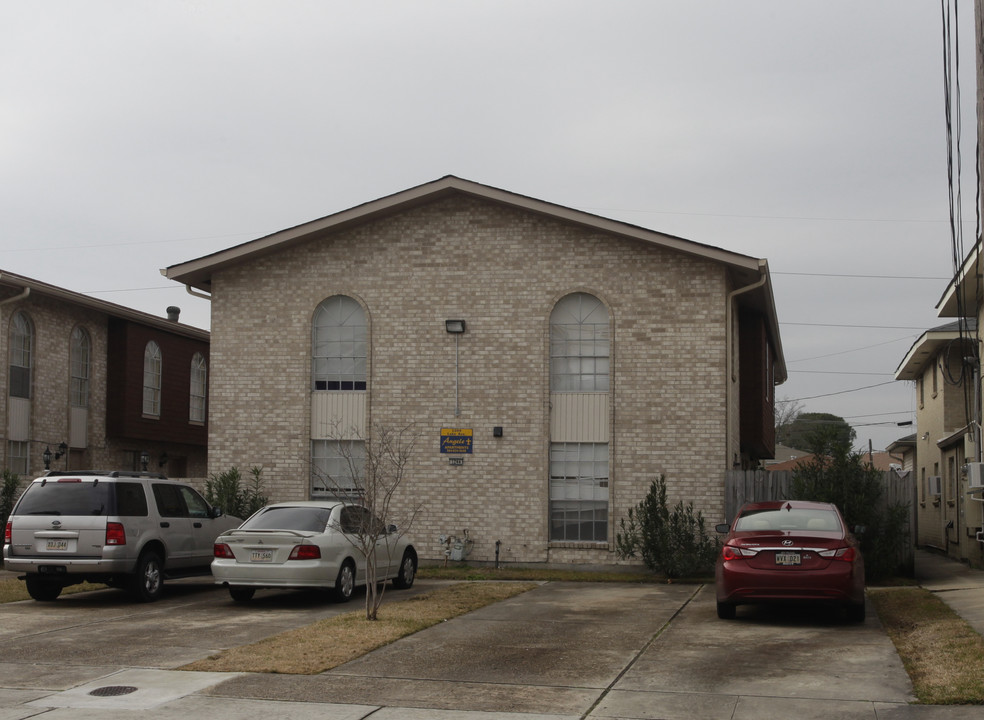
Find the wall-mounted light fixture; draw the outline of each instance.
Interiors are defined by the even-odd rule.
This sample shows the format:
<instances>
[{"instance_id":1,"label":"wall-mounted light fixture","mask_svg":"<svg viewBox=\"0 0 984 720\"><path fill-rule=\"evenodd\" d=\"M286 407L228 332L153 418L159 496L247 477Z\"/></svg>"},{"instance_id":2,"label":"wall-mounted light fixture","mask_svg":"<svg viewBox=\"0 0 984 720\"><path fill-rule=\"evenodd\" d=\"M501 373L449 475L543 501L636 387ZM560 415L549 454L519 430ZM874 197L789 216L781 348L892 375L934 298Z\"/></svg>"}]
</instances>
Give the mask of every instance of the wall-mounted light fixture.
<instances>
[{"instance_id":1,"label":"wall-mounted light fixture","mask_svg":"<svg viewBox=\"0 0 984 720\"><path fill-rule=\"evenodd\" d=\"M149 453L145 450L140 453L140 460L141 466L143 471L147 471L150 458Z\"/></svg>"},{"instance_id":2,"label":"wall-mounted light fixture","mask_svg":"<svg viewBox=\"0 0 984 720\"><path fill-rule=\"evenodd\" d=\"M445 321L445 327L447 332L455 336L455 417L460 416L459 391L459 357L458 340L459 336L465 332L466 324L465 320L461 319L449 319Z\"/></svg>"},{"instance_id":3,"label":"wall-mounted light fixture","mask_svg":"<svg viewBox=\"0 0 984 720\"><path fill-rule=\"evenodd\" d=\"M52 454L50 447L46 446L42 456L44 462L45 470L50 470L50 464L52 459L57 460L64 456L68 450L67 443L63 442L59 444L57 453Z\"/></svg>"}]
</instances>

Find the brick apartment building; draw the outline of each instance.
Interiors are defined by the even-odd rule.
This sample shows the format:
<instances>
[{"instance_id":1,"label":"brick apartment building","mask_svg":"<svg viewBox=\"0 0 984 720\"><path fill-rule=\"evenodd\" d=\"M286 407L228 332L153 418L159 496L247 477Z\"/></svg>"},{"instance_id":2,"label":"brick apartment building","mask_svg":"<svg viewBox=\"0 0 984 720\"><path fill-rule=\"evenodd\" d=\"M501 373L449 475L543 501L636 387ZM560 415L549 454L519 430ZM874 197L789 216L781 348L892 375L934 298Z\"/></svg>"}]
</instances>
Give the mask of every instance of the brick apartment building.
<instances>
[{"instance_id":1,"label":"brick apartment building","mask_svg":"<svg viewBox=\"0 0 984 720\"><path fill-rule=\"evenodd\" d=\"M275 501L324 496L326 473L336 478L348 455L376 427L412 427L419 437L400 500L422 508L410 533L423 558L441 558L440 535L467 535L474 544L469 560L510 562L593 565L615 563L614 540L619 520L642 499L655 475L665 475L672 502L691 499L711 522L722 519L724 471L772 457L774 387L786 378L767 262L448 176L448 177L164 270L165 276L212 296L208 472L261 465L268 492Z\"/></svg>"},{"instance_id":2,"label":"brick apartment building","mask_svg":"<svg viewBox=\"0 0 984 720\"><path fill-rule=\"evenodd\" d=\"M43 474L46 448L51 470L160 470L174 477L204 477L207 459L207 377L209 357L209 332L164 318L133 310L12 273L0 272L0 337L8 363L7 371L0 376L0 413L3 419L0 465L25 479Z\"/></svg>"}]
</instances>

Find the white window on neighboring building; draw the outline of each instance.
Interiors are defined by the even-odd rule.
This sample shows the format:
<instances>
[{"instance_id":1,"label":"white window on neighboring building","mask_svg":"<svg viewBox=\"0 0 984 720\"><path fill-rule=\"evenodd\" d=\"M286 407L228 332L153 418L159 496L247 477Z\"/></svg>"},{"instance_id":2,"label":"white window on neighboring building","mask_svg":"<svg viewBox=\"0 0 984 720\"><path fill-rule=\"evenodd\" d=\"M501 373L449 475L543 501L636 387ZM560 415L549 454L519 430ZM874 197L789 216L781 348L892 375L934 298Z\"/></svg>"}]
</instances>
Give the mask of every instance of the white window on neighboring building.
<instances>
[{"instance_id":1,"label":"white window on neighboring building","mask_svg":"<svg viewBox=\"0 0 984 720\"><path fill-rule=\"evenodd\" d=\"M89 404L89 398L91 367L91 341L88 333L83 327L77 327L72 331L70 346L70 402L72 407L81 408L87 408Z\"/></svg>"},{"instance_id":2,"label":"white window on neighboring building","mask_svg":"<svg viewBox=\"0 0 984 720\"><path fill-rule=\"evenodd\" d=\"M32 356L34 333L33 325L29 317L24 312L17 312L12 318L10 330L9 365L9 395L13 397L29 399L31 395Z\"/></svg>"},{"instance_id":3,"label":"white window on neighboring building","mask_svg":"<svg viewBox=\"0 0 984 720\"><path fill-rule=\"evenodd\" d=\"M312 322L312 375L313 391L323 391L366 390L367 342L368 331L365 311L357 301L347 296L337 295L324 300L316 309Z\"/></svg>"},{"instance_id":4,"label":"white window on neighboring building","mask_svg":"<svg viewBox=\"0 0 984 720\"><path fill-rule=\"evenodd\" d=\"M608 504L609 460L607 443L552 443L550 449L550 540L561 542L606 542L608 538Z\"/></svg>"},{"instance_id":5,"label":"white window on neighboring building","mask_svg":"<svg viewBox=\"0 0 984 720\"><path fill-rule=\"evenodd\" d=\"M360 440L311 440L311 461L312 465L311 482L312 498L359 495L365 468L365 443Z\"/></svg>"},{"instance_id":6,"label":"white window on neighboring building","mask_svg":"<svg viewBox=\"0 0 984 720\"><path fill-rule=\"evenodd\" d=\"M550 384L552 392L609 392L610 353L610 320L607 307L598 298L586 293L573 293L561 299L554 308L550 318Z\"/></svg>"},{"instance_id":7,"label":"white window on neighboring building","mask_svg":"<svg viewBox=\"0 0 984 720\"><path fill-rule=\"evenodd\" d=\"M27 475L29 471L29 442L9 441L8 447L7 467L11 472L21 476Z\"/></svg>"},{"instance_id":8,"label":"white window on neighboring building","mask_svg":"<svg viewBox=\"0 0 984 720\"><path fill-rule=\"evenodd\" d=\"M162 363L162 356L160 348L156 342L151 341L145 346L143 380L143 415L151 417L160 417L161 411Z\"/></svg>"},{"instance_id":9,"label":"white window on neighboring building","mask_svg":"<svg viewBox=\"0 0 984 720\"><path fill-rule=\"evenodd\" d=\"M202 353L195 353L191 362L190 399L190 406L189 421L196 423L204 423L206 415L207 373L207 363Z\"/></svg>"}]
</instances>

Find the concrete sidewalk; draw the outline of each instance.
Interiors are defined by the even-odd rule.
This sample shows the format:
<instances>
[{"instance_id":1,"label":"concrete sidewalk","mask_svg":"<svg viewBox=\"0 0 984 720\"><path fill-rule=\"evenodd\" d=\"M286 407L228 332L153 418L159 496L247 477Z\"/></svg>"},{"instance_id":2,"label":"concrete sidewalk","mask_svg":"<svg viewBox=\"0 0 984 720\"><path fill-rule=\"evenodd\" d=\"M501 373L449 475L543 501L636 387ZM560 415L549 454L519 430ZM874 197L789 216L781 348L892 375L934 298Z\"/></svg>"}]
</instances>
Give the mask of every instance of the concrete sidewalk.
<instances>
[{"instance_id":1,"label":"concrete sidewalk","mask_svg":"<svg viewBox=\"0 0 984 720\"><path fill-rule=\"evenodd\" d=\"M872 611L862 626L814 612L744 609L736 621L719 621L715 615L713 586L547 583L533 591L420 632L317 677L252 674L190 673L160 668L128 667L60 692L31 679L32 665L0 667L0 720L20 720L43 714L46 720L98 720L205 717L215 720L284 717L294 720L419 720L573 720L577 719L750 720L833 718L884 720L979 720L982 707L912 706L911 686L898 656ZM943 599L980 631L984 625L984 573L922 551L916 556L919 581ZM46 659L32 669L41 678L57 669Z\"/></svg>"}]
</instances>

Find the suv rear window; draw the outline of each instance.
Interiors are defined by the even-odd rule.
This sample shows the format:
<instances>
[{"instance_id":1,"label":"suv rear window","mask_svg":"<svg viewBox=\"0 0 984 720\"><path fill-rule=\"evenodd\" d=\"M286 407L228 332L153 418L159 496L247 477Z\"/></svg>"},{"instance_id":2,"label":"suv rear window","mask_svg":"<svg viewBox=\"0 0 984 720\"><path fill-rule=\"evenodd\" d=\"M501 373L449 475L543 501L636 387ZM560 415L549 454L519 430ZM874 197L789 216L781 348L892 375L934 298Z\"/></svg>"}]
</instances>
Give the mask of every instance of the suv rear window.
<instances>
[{"instance_id":1,"label":"suv rear window","mask_svg":"<svg viewBox=\"0 0 984 720\"><path fill-rule=\"evenodd\" d=\"M13 513L17 515L102 516L147 516L148 511L146 498L142 484L123 482L67 482L49 481L44 483L36 482L28 486Z\"/></svg>"}]
</instances>

